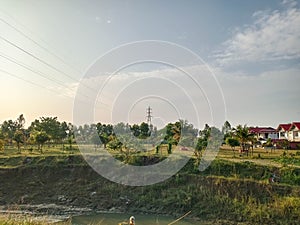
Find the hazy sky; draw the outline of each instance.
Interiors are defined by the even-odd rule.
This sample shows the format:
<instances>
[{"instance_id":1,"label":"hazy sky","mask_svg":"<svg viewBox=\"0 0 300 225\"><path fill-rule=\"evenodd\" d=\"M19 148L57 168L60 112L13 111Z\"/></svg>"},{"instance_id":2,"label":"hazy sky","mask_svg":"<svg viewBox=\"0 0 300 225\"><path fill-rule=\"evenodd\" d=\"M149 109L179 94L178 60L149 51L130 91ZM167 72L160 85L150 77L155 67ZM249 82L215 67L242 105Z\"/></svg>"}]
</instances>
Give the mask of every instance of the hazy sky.
<instances>
[{"instance_id":1,"label":"hazy sky","mask_svg":"<svg viewBox=\"0 0 300 225\"><path fill-rule=\"evenodd\" d=\"M195 68L200 65L181 65L188 70L194 71L195 80L202 75L215 76L221 89L215 94L224 96L224 101L212 109L222 115L218 120L228 119L233 125L242 124L276 127L280 123L300 121L299 87L300 81L300 1L255 0L251 1L229 0L193 1L76 1L54 0L34 1L0 0L0 105L0 123L7 119L16 119L22 112L28 123L39 116L58 116L59 120L72 121L74 99L79 83L95 60L112 49L130 42L149 40L160 40L174 43L189 49L201 57L208 67L204 69ZM95 107L95 119L104 122L117 122L122 120L139 123L145 119L146 109L150 104L153 109L153 120L158 126L181 117L193 122L196 117L200 118L199 127L206 122L211 123L211 113L207 103L219 97L209 93L207 98L206 93L212 90L211 85L202 80L204 93L200 94L189 82L183 79L182 71L159 63L140 63L122 69L108 81L109 75L100 70L96 72L99 76L90 81L89 89L95 84L106 84L98 97ZM88 101L89 94L87 89L85 93L80 93L83 101ZM198 109L196 116L193 107ZM129 50L128 57L132 54Z\"/></svg>"}]
</instances>

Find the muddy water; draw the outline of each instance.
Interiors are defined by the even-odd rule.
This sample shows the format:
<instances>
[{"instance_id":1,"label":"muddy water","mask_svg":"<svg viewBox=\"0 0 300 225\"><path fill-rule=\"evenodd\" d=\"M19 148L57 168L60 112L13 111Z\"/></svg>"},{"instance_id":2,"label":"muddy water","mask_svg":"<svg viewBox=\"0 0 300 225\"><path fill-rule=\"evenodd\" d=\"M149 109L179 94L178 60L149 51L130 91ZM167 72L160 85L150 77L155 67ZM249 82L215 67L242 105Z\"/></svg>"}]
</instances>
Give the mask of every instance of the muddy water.
<instances>
[{"instance_id":1,"label":"muddy water","mask_svg":"<svg viewBox=\"0 0 300 225\"><path fill-rule=\"evenodd\" d=\"M106 214L99 214L93 215L77 216L72 218L72 224L75 225L87 225L85 224L92 225L118 225L119 223L128 221L128 220L131 215L127 214L120 214L108 213ZM146 215L134 215L136 219L136 225L166 225L176 220L176 218L164 216ZM183 219L173 224L176 225L185 225L200 224L186 219Z\"/></svg>"}]
</instances>

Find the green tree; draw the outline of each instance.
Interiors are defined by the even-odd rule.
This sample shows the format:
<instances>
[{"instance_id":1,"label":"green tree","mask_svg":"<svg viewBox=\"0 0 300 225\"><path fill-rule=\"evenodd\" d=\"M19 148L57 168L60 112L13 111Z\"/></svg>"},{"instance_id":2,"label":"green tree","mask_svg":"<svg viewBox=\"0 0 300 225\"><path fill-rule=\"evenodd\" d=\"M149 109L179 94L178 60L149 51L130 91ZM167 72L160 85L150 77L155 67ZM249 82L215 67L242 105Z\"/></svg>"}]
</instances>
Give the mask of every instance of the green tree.
<instances>
[{"instance_id":1,"label":"green tree","mask_svg":"<svg viewBox=\"0 0 300 225\"><path fill-rule=\"evenodd\" d=\"M95 151L96 151L96 150L99 145L101 145L101 141L99 136L97 132L94 132L90 137L90 141L93 143Z\"/></svg>"},{"instance_id":2,"label":"green tree","mask_svg":"<svg viewBox=\"0 0 300 225\"><path fill-rule=\"evenodd\" d=\"M69 148L71 151L73 147L72 146L73 142L74 144L74 128L73 124L69 123L68 122L67 131L66 129L67 138L69 146Z\"/></svg>"},{"instance_id":3,"label":"green tree","mask_svg":"<svg viewBox=\"0 0 300 225\"><path fill-rule=\"evenodd\" d=\"M167 124L166 129L166 133L164 138L164 142L171 144L171 145L168 145L168 152L172 152L172 145L173 145L178 145L179 142L181 137L181 123L182 122L178 121L174 123L175 124L171 123Z\"/></svg>"},{"instance_id":4,"label":"green tree","mask_svg":"<svg viewBox=\"0 0 300 225\"><path fill-rule=\"evenodd\" d=\"M247 125L241 126L243 125L238 125L234 130L234 135L240 143L241 148L242 152L247 152L247 156L248 154L249 148L249 144L247 144L251 141L254 134L250 132L249 127L245 126Z\"/></svg>"},{"instance_id":5,"label":"green tree","mask_svg":"<svg viewBox=\"0 0 300 225\"><path fill-rule=\"evenodd\" d=\"M117 150L121 151L122 149L123 144L122 142L118 140L119 139L115 137L108 143L108 147L113 150Z\"/></svg>"},{"instance_id":6,"label":"green tree","mask_svg":"<svg viewBox=\"0 0 300 225\"><path fill-rule=\"evenodd\" d=\"M108 125L99 123L97 123L96 126L97 131L99 135L99 137L104 148L106 148L106 147L108 143L112 138L111 135L112 137L113 131L113 126L109 124Z\"/></svg>"},{"instance_id":7,"label":"green tree","mask_svg":"<svg viewBox=\"0 0 300 225\"><path fill-rule=\"evenodd\" d=\"M61 138L60 133L61 128L60 123L57 119L57 117L40 117L41 120L40 124L41 130L45 131L49 137L49 139L53 141L54 143L58 143Z\"/></svg>"},{"instance_id":8,"label":"green tree","mask_svg":"<svg viewBox=\"0 0 300 225\"><path fill-rule=\"evenodd\" d=\"M196 145L194 153L198 160L201 158L203 152L206 148L208 144L208 140L210 136L211 129L208 124L205 124L205 125L204 129L199 131L199 136Z\"/></svg>"},{"instance_id":9,"label":"green tree","mask_svg":"<svg viewBox=\"0 0 300 225\"><path fill-rule=\"evenodd\" d=\"M131 129L128 129L127 125L122 122L119 123L115 125L114 125L113 129L115 134L120 135L124 135Z\"/></svg>"},{"instance_id":10,"label":"green tree","mask_svg":"<svg viewBox=\"0 0 300 225\"><path fill-rule=\"evenodd\" d=\"M266 143L263 144L263 147L273 147L273 143L271 138L268 138L266 142Z\"/></svg>"},{"instance_id":11,"label":"green tree","mask_svg":"<svg viewBox=\"0 0 300 225\"><path fill-rule=\"evenodd\" d=\"M180 132L180 142L177 144L187 147L195 147L195 146L197 139L198 133L198 129L194 128L193 124L188 123L188 121L186 120L179 120L180 124L181 124L180 127L181 131Z\"/></svg>"},{"instance_id":12,"label":"green tree","mask_svg":"<svg viewBox=\"0 0 300 225\"><path fill-rule=\"evenodd\" d=\"M281 140L279 143L280 146L284 149L289 149L290 145L289 141L287 140Z\"/></svg>"},{"instance_id":13,"label":"green tree","mask_svg":"<svg viewBox=\"0 0 300 225\"><path fill-rule=\"evenodd\" d=\"M203 152L206 148L208 144L208 139L207 139L203 137L199 137L197 142L196 145L194 155L195 153L195 155L198 159L201 158Z\"/></svg>"},{"instance_id":14,"label":"green tree","mask_svg":"<svg viewBox=\"0 0 300 225\"><path fill-rule=\"evenodd\" d=\"M2 134L4 135L4 139L8 142L6 143L12 144L13 138L15 133L17 129L16 124L14 121L10 120L6 121L4 121L1 126Z\"/></svg>"},{"instance_id":15,"label":"green tree","mask_svg":"<svg viewBox=\"0 0 300 225\"><path fill-rule=\"evenodd\" d=\"M3 137L4 145L6 141L8 143L11 145L13 144L13 140L17 145L18 150L20 153L20 144L25 142L25 131L24 129L25 119L23 115L22 113L15 121L10 120L6 121L5 120L1 126L1 129Z\"/></svg>"},{"instance_id":16,"label":"green tree","mask_svg":"<svg viewBox=\"0 0 300 225\"><path fill-rule=\"evenodd\" d=\"M142 122L139 129L140 129L140 133L139 137L143 139L144 139L150 136L151 135L150 128L148 124L144 122Z\"/></svg>"},{"instance_id":17,"label":"green tree","mask_svg":"<svg viewBox=\"0 0 300 225\"><path fill-rule=\"evenodd\" d=\"M235 147L239 146L240 145L239 141L235 138L227 137L225 143L226 141L226 144L230 146L234 154L235 157Z\"/></svg>"},{"instance_id":18,"label":"green tree","mask_svg":"<svg viewBox=\"0 0 300 225\"><path fill-rule=\"evenodd\" d=\"M0 151L4 151L5 142L4 135L3 135L1 127L0 128Z\"/></svg>"},{"instance_id":19,"label":"green tree","mask_svg":"<svg viewBox=\"0 0 300 225\"><path fill-rule=\"evenodd\" d=\"M0 139L0 151L4 151L4 149L5 143L3 139Z\"/></svg>"},{"instance_id":20,"label":"green tree","mask_svg":"<svg viewBox=\"0 0 300 225\"><path fill-rule=\"evenodd\" d=\"M23 131L21 130L17 130L14 134L13 139L16 143L17 144L17 148L19 153L21 152L20 149L20 145L24 143L25 141L25 136Z\"/></svg>"},{"instance_id":21,"label":"green tree","mask_svg":"<svg viewBox=\"0 0 300 225\"><path fill-rule=\"evenodd\" d=\"M23 114L21 114L16 120L15 122L16 130L13 137L13 140L16 142L19 154L21 152L20 149L20 145L25 143L26 139L26 133L24 128L25 122L25 118Z\"/></svg>"},{"instance_id":22,"label":"green tree","mask_svg":"<svg viewBox=\"0 0 300 225\"><path fill-rule=\"evenodd\" d=\"M33 137L33 138L35 142L38 146L38 150L42 153L43 153L42 149L44 144L49 140L49 138L48 134L44 131L37 131L32 133Z\"/></svg>"},{"instance_id":23,"label":"green tree","mask_svg":"<svg viewBox=\"0 0 300 225\"><path fill-rule=\"evenodd\" d=\"M232 138L232 129L231 124L227 121L225 121L224 125L222 127L222 132L224 136L223 141L224 139L224 143L226 143L226 139L229 137Z\"/></svg>"},{"instance_id":24,"label":"green tree","mask_svg":"<svg viewBox=\"0 0 300 225\"><path fill-rule=\"evenodd\" d=\"M21 114L17 119L15 123L16 123L16 128L19 129L24 129L25 122L25 118L23 114Z\"/></svg>"},{"instance_id":25,"label":"green tree","mask_svg":"<svg viewBox=\"0 0 300 225\"><path fill-rule=\"evenodd\" d=\"M58 134L58 138L59 138L62 145L62 149L64 150L64 140L68 137L69 129L68 125L65 121L61 123L60 124L59 132Z\"/></svg>"},{"instance_id":26,"label":"green tree","mask_svg":"<svg viewBox=\"0 0 300 225\"><path fill-rule=\"evenodd\" d=\"M60 123L57 119L57 117L40 117L40 120L37 119L31 123L30 127L28 128L30 132L31 131L44 131L48 136L51 141L56 144L57 143L60 141L61 141L62 133L62 128Z\"/></svg>"},{"instance_id":27,"label":"green tree","mask_svg":"<svg viewBox=\"0 0 300 225\"><path fill-rule=\"evenodd\" d=\"M137 124L133 124L135 125L130 126L130 129L133 135L133 136L138 137L139 137L141 133L140 128L141 127Z\"/></svg>"}]
</instances>

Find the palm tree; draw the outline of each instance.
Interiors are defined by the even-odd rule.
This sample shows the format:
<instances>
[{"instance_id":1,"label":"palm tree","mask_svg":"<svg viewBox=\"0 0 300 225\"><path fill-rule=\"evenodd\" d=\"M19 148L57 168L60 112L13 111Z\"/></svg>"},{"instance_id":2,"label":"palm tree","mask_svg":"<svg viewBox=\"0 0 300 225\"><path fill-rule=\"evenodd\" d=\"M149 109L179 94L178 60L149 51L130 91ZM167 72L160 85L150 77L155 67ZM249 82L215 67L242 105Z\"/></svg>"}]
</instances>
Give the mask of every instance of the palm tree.
<instances>
[{"instance_id":1,"label":"palm tree","mask_svg":"<svg viewBox=\"0 0 300 225\"><path fill-rule=\"evenodd\" d=\"M252 141L252 139L254 135L250 132L249 127L245 126L247 125L241 126L243 125L238 125L234 130L234 136L239 140L242 152L246 151L248 156L249 145L248 142Z\"/></svg>"}]
</instances>

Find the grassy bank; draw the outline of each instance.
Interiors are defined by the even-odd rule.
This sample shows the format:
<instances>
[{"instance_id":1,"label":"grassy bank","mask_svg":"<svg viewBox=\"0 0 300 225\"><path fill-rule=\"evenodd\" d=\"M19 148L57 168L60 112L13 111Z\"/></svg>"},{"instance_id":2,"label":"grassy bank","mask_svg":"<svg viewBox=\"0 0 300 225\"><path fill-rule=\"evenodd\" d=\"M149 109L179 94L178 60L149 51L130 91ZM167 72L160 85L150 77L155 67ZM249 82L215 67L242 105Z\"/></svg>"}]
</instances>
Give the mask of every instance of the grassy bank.
<instances>
[{"instance_id":1,"label":"grassy bank","mask_svg":"<svg viewBox=\"0 0 300 225\"><path fill-rule=\"evenodd\" d=\"M18 215L4 214L0 215L0 224L3 225L50 225L54 223L52 222L47 220L47 218L37 218L33 216ZM68 225L72 224L68 221L64 222L55 222L56 225Z\"/></svg>"},{"instance_id":2,"label":"grassy bank","mask_svg":"<svg viewBox=\"0 0 300 225\"><path fill-rule=\"evenodd\" d=\"M0 159L0 175L1 179L0 194L0 205L14 205L55 204L65 206L86 207L96 211L128 211L136 213L180 215L192 209L192 217L208 220L220 219L255 224L294 224L300 216L300 207L299 168L278 168L259 165L249 162L234 162L223 160L215 160L208 169L201 173L197 170L193 159L176 175L161 183L144 187L130 187L117 184L104 179L91 169L79 155L63 155L59 156L41 156L31 157L21 156ZM268 184L268 176L275 171L281 175L281 184ZM43 209L38 213L57 214L55 210ZM135 162L140 163L138 158Z\"/></svg>"}]
</instances>

